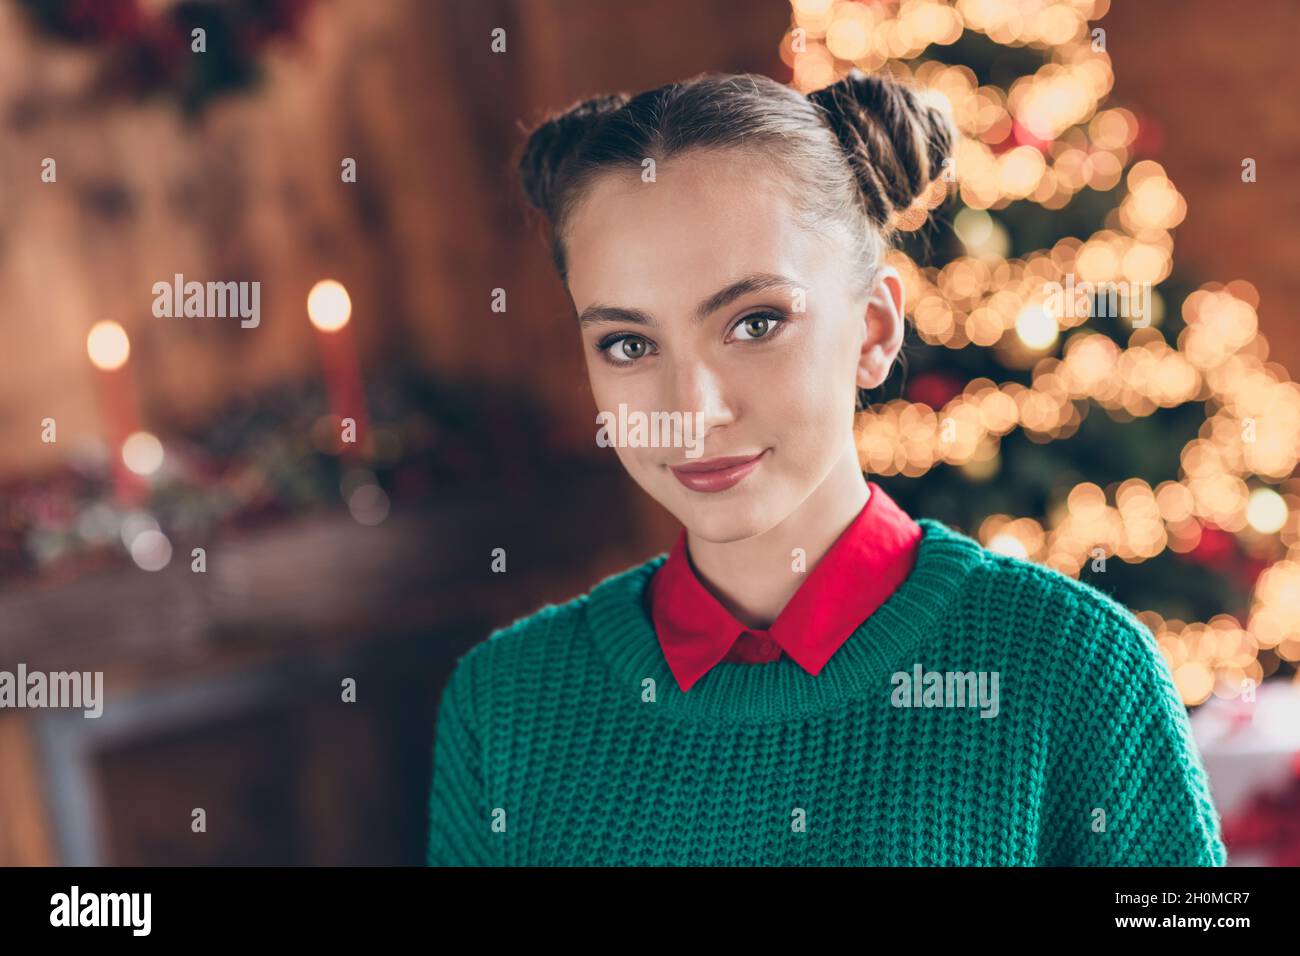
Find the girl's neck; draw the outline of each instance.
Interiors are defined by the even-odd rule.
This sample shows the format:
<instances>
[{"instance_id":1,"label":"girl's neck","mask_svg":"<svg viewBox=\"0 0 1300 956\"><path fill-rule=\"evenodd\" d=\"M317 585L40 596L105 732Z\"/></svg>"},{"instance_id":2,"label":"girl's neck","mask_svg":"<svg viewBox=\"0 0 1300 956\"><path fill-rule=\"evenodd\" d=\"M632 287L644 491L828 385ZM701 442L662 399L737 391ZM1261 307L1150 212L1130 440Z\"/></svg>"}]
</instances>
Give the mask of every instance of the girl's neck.
<instances>
[{"instance_id":1,"label":"girl's neck","mask_svg":"<svg viewBox=\"0 0 1300 956\"><path fill-rule=\"evenodd\" d=\"M859 465L856 447L851 443L822 484L784 520L766 532L741 541L722 543L705 541L687 533L687 548L691 564L703 584L743 625L758 630L768 629L811 571L864 507L871 493ZM794 552L797 547L804 551L803 571L796 570Z\"/></svg>"}]
</instances>

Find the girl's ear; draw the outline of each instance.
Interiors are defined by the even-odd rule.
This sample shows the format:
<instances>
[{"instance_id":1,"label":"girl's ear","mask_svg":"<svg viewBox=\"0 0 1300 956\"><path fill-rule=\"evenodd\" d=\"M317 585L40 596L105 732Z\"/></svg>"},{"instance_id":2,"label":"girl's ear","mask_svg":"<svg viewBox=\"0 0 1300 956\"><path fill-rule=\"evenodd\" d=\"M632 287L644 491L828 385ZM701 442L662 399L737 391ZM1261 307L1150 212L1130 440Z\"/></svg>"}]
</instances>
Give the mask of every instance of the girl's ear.
<instances>
[{"instance_id":1,"label":"girl's ear","mask_svg":"<svg viewBox=\"0 0 1300 956\"><path fill-rule=\"evenodd\" d=\"M878 387L888 375L901 348L905 330L905 297L901 276L893 266L882 265L877 273L863 313L865 329L857 371L857 387L868 389Z\"/></svg>"}]
</instances>

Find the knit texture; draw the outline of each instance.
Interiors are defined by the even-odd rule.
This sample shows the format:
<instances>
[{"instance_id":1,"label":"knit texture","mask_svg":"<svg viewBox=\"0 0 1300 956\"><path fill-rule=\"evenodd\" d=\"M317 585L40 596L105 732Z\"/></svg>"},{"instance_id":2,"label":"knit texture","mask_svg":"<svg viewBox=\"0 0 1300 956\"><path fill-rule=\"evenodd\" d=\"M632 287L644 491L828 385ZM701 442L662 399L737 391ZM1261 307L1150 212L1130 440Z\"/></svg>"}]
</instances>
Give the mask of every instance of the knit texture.
<instances>
[{"instance_id":1,"label":"knit texture","mask_svg":"<svg viewBox=\"0 0 1300 956\"><path fill-rule=\"evenodd\" d=\"M702 866L841 865L1137 866L1225 864L1220 822L1184 708L1150 630L1104 592L1043 566L997 554L937 520L925 519L915 567L899 589L861 625L814 678L787 657L766 664L721 662L684 694L667 668L643 600L646 584L667 554L606 578L585 595L545 607L492 634L460 658L444 690L436 721L427 849L428 865L698 865ZM931 688L933 706L901 680L932 672L951 675L983 673L997 708Z\"/></svg>"}]
</instances>

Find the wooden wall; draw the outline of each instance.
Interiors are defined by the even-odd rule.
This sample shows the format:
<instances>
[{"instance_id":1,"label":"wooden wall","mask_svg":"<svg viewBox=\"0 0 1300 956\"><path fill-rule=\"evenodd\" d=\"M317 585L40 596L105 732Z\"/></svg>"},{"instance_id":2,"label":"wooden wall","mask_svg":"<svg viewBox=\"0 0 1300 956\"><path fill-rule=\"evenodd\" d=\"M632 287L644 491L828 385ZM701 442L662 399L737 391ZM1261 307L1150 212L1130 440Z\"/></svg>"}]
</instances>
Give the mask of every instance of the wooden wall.
<instances>
[{"instance_id":1,"label":"wooden wall","mask_svg":"<svg viewBox=\"0 0 1300 956\"><path fill-rule=\"evenodd\" d=\"M1291 0L1251 0L1250 4L1227 5L1211 0L1181 0L1177 4L1116 0L1103 21L1116 75L1114 96L1154 124L1164 145L1158 159L1189 203L1187 217L1174 233L1176 263L1202 281L1250 280L1260 292L1260 325L1271 346L1270 358L1288 367L1293 378L1300 379L1300 337L1294 306L1300 299L1300 233L1293 225L1300 220L1300 192L1294 176L1300 165L1300 122L1296 118L1295 94L1300 88L1300 5ZM1248 156L1258 161L1257 183L1241 182L1241 162Z\"/></svg>"},{"instance_id":2,"label":"wooden wall","mask_svg":"<svg viewBox=\"0 0 1300 956\"><path fill-rule=\"evenodd\" d=\"M313 282L332 275L348 285L367 375L379 377L403 360L439 376L528 386L577 449L593 453L592 406L567 296L553 274L539 234L529 229L508 163L522 125L548 108L610 88L640 89L705 69L776 71L776 47L790 12L785 1L669 0L644 5L582 0L477 0L466 2L320 0L302 42L272 56L263 90L217 104L200 124L189 126L166 104L84 101L94 56L34 38L12 4L0 4L0 477L40 466L102 430L84 336L94 322L110 317L126 327L134 345L130 367L142 397L142 420L155 431L202 418L228 398L288 376L314 374L318 359L303 303ZM243 330L233 320L155 318L151 286L180 272L188 279L262 281L261 326ZM39 421L49 415L59 422L59 445L40 444ZM499 25L507 30L507 53L492 54L489 33ZM491 289L508 289L509 313L490 312ZM41 160L49 155L58 162L58 182L40 182ZM342 158L358 160L358 183L340 182Z\"/></svg>"},{"instance_id":3,"label":"wooden wall","mask_svg":"<svg viewBox=\"0 0 1300 956\"><path fill-rule=\"evenodd\" d=\"M576 98L611 89L641 89L706 69L783 72L775 51L790 14L787 0L658 0L646 4L599 0L319 0L302 42L271 57L264 90L219 103L201 124L188 127L169 106L83 101L91 57L32 37L14 4L0 4L0 475L36 467L100 430L93 376L84 352L84 333L97 319L114 318L131 332L145 424L159 431L208 414L228 397L289 375L313 375L318 360L303 309L306 292L319 277L336 276L349 286L368 376L407 360L441 376L526 385L577 449L591 451L591 407L567 297L552 274L540 237L528 228L508 163L524 122ZM1117 73L1117 100L1160 123L1167 150L1160 158L1189 199L1189 216L1175 234L1179 260L1207 279L1247 278L1261 288L1264 329L1281 361L1300 370L1300 346L1287 311L1297 289L1295 219L1300 197L1288 178L1300 141L1289 98L1300 68L1292 50L1300 11L1290 0L1259 0L1248 15L1231 18L1212 0L1173 4L1116 2L1104 21ZM246 331L227 321L153 318L151 284L179 272L200 279L261 279L263 325ZM60 446L39 443L38 420L48 415L60 422ZM1249 154L1260 160L1260 183L1240 183L1240 159ZM347 155L359 160L359 183L341 184L338 163ZM503 316L489 311L490 290L507 288L511 310ZM59 161L59 183L40 183L40 161L48 155ZM507 53L490 53L489 32L507 30Z\"/></svg>"}]
</instances>

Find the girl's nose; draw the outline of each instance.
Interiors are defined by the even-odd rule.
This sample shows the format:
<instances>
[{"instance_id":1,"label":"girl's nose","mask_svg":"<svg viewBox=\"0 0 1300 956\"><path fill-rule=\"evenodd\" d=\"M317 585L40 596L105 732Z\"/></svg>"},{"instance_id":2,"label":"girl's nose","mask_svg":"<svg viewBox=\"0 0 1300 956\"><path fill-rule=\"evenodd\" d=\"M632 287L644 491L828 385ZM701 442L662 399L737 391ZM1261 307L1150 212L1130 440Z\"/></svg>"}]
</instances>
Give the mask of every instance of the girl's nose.
<instances>
[{"instance_id":1,"label":"girl's nose","mask_svg":"<svg viewBox=\"0 0 1300 956\"><path fill-rule=\"evenodd\" d=\"M734 421L735 413L729 394L728 385L721 372L708 363L694 359L680 363L675 370L676 384L676 408L684 412L696 414L705 434L711 429Z\"/></svg>"}]
</instances>

